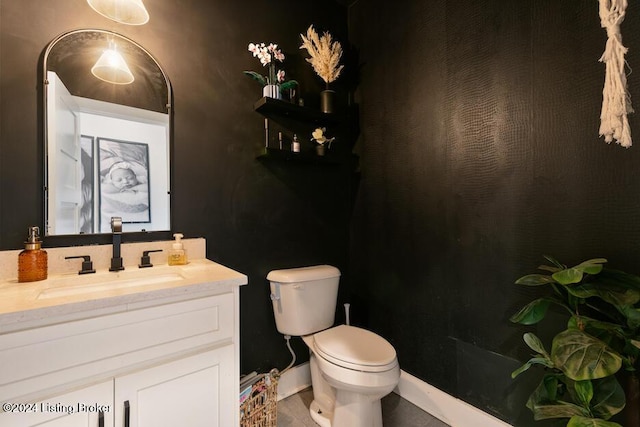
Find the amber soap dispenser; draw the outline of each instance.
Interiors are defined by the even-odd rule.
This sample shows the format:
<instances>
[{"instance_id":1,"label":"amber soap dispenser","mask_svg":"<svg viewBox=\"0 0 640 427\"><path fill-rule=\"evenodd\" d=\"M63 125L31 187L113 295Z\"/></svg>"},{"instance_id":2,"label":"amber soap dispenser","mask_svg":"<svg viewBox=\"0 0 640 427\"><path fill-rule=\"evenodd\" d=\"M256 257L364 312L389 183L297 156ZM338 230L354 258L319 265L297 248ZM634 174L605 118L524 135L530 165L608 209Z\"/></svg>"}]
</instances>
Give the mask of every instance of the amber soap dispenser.
<instances>
[{"instance_id":1,"label":"amber soap dispenser","mask_svg":"<svg viewBox=\"0 0 640 427\"><path fill-rule=\"evenodd\" d=\"M41 242L39 234L39 228L35 226L28 227L28 238L25 244L25 249L20 252L18 259L18 282L30 282L34 281L45 280L48 274L48 256L46 251L41 248Z\"/></svg>"}]
</instances>

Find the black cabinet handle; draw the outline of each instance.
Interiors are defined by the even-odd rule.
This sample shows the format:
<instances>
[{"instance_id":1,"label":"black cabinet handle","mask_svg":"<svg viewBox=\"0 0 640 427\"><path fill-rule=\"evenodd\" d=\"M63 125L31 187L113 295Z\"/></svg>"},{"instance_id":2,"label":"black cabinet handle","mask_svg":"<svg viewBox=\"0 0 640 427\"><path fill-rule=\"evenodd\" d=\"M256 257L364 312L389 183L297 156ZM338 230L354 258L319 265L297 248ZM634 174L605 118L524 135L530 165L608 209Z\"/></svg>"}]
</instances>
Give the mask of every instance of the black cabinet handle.
<instances>
[{"instance_id":1,"label":"black cabinet handle","mask_svg":"<svg viewBox=\"0 0 640 427\"><path fill-rule=\"evenodd\" d=\"M98 420L98 427L105 427L104 420L104 413L103 411L99 411Z\"/></svg>"},{"instance_id":2,"label":"black cabinet handle","mask_svg":"<svg viewBox=\"0 0 640 427\"><path fill-rule=\"evenodd\" d=\"M130 425L130 405L128 400L127 399L124 403L124 427L129 427Z\"/></svg>"}]
</instances>

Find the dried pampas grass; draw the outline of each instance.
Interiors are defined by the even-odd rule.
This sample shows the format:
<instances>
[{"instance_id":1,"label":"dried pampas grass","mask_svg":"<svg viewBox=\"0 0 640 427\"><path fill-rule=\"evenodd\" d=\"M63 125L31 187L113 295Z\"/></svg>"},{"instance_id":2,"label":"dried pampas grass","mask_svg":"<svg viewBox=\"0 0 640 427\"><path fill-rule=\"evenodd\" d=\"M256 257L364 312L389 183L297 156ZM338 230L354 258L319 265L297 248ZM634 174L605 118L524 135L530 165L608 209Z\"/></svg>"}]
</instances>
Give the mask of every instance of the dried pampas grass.
<instances>
[{"instance_id":1,"label":"dried pampas grass","mask_svg":"<svg viewBox=\"0 0 640 427\"><path fill-rule=\"evenodd\" d=\"M333 41L330 33L324 32L321 38L312 26L308 28L306 35L301 34L302 44L299 49L306 49L310 56L306 61L310 63L315 71L325 82L327 86L339 77L344 66L339 64L342 54L342 49L341 44L337 41Z\"/></svg>"}]
</instances>

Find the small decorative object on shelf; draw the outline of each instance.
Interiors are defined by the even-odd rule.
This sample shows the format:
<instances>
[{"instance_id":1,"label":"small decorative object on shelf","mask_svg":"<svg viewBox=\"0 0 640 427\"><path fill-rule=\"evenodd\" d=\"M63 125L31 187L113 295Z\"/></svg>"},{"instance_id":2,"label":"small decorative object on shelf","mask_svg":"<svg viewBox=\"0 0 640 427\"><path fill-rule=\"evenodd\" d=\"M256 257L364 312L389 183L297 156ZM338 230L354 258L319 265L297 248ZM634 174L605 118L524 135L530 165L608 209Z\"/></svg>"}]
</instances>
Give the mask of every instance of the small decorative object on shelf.
<instances>
[{"instance_id":1,"label":"small decorative object on shelf","mask_svg":"<svg viewBox=\"0 0 640 427\"><path fill-rule=\"evenodd\" d=\"M335 137L329 138L325 137L326 128L316 128L312 133L311 140L316 143L316 151L318 155L323 156L325 153L325 148L330 150L330 145L335 139Z\"/></svg>"},{"instance_id":2,"label":"small decorative object on shelf","mask_svg":"<svg viewBox=\"0 0 640 427\"><path fill-rule=\"evenodd\" d=\"M333 100L335 92L329 89L329 84L336 80L340 75L344 65L339 65L342 54L342 49L341 44L337 41L333 41L331 34L325 31L321 37L318 34L312 25L308 28L306 36L301 33L302 44L299 49L306 49L310 56L306 61L310 63L317 74L322 78L326 85L326 90L321 92L321 110L325 113L331 113L334 111Z\"/></svg>"},{"instance_id":3,"label":"small decorative object on shelf","mask_svg":"<svg viewBox=\"0 0 640 427\"><path fill-rule=\"evenodd\" d=\"M300 143L297 138L297 136L298 135L294 134L292 144L292 151L295 152L300 152Z\"/></svg>"},{"instance_id":4,"label":"small decorative object on shelf","mask_svg":"<svg viewBox=\"0 0 640 427\"><path fill-rule=\"evenodd\" d=\"M264 42L259 44L249 43L248 49L253 55L259 59L262 65L268 67L268 74L265 76L253 71L244 71L245 74L259 82L263 87L263 96L277 99L281 99L283 91L294 87L298 85L296 80L285 81L285 74L284 70L276 70L275 61L284 62L285 56L279 48L277 44L271 43L267 46Z\"/></svg>"}]
</instances>

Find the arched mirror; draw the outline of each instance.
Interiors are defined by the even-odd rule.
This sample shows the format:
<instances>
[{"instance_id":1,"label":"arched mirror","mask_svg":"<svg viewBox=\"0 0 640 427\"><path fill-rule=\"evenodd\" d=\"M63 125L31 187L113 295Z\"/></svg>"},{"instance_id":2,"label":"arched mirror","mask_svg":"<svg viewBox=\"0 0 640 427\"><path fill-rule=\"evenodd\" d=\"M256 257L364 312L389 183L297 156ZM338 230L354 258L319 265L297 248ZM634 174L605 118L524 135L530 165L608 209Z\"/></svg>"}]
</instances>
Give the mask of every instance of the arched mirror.
<instances>
[{"instance_id":1,"label":"arched mirror","mask_svg":"<svg viewBox=\"0 0 640 427\"><path fill-rule=\"evenodd\" d=\"M123 232L146 231L165 231L170 229L170 158L172 110L171 89L167 76L151 54L131 39L110 31L90 29L67 32L53 40L46 48L43 60L44 93L45 191L45 229L47 235L72 235L110 232L110 217L122 217Z\"/></svg>"}]
</instances>

